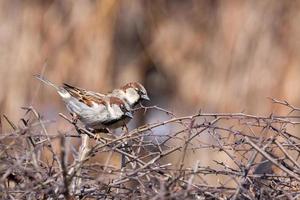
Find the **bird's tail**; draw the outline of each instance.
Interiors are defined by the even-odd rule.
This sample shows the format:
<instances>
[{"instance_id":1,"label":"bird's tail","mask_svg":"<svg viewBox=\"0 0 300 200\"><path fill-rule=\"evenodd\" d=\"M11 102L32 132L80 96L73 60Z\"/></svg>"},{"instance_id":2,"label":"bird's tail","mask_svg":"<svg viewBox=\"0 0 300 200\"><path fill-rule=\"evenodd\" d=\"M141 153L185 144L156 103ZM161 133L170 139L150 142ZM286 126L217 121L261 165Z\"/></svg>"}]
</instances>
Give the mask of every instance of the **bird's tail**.
<instances>
[{"instance_id":1,"label":"bird's tail","mask_svg":"<svg viewBox=\"0 0 300 200\"><path fill-rule=\"evenodd\" d=\"M55 88L58 93L63 99L65 101L67 101L71 96L69 92L62 87L59 87L44 77L43 77L40 75L34 75L35 79L36 78L42 82Z\"/></svg>"},{"instance_id":2,"label":"bird's tail","mask_svg":"<svg viewBox=\"0 0 300 200\"><path fill-rule=\"evenodd\" d=\"M60 90L58 86L57 86L53 83L44 77L43 77L40 75L35 75L33 76L42 82L53 87L58 91Z\"/></svg>"}]
</instances>

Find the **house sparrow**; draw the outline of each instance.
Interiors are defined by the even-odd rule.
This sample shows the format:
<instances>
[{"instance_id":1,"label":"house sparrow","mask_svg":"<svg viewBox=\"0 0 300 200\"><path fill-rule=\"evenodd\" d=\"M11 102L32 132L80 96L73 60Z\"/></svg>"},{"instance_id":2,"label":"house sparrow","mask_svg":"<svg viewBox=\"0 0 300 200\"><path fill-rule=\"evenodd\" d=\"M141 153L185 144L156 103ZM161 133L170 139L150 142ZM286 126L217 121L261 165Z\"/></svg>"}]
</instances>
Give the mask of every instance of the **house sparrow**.
<instances>
[{"instance_id":1,"label":"house sparrow","mask_svg":"<svg viewBox=\"0 0 300 200\"><path fill-rule=\"evenodd\" d=\"M54 87L65 103L68 110L74 115L89 129L96 129L117 128L125 125L124 119L130 119L133 117L129 106L121 99L114 96L107 96L94 92L75 87L68 84L63 84L62 86L58 86L54 84L48 80L38 75L35 75L36 78L50 86Z\"/></svg>"},{"instance_id":2,"label":"house sparrow","mask_svg":"<svg viewBox=\"0 0 300 200\"><path fill-rule=\"evenodd\" d=\"M139 103L143 100L150 100L150 98L148 97L146 89L139 83L135 82L131 82L126 84L120 88L119 89L115 89L110 93L109 93L106 95L97 93L97 95L101 95L103 97L107 96L108 97L115 97L121 99L132 109ZM126 125L131 119L132 118L125 117L118 121L115 122L117 126L122 126L126 128L127 129Z\"/></svg>"},{"instance_id":3,"label":"house sparrow","mask_svg":"<svg viewBox=\"0 0 300 200\"><path fill-rule=\"evenodd\" d=\"M150 100L150 98L148 97L146 89L140 83L136 82L130 82L132 83L128 83L121 87L121 88L113 90L112 92L107 95L117 97L125 101L130 107L131 108L133 108L139 103L143 100Z\"/></svg>"}]
</instances>

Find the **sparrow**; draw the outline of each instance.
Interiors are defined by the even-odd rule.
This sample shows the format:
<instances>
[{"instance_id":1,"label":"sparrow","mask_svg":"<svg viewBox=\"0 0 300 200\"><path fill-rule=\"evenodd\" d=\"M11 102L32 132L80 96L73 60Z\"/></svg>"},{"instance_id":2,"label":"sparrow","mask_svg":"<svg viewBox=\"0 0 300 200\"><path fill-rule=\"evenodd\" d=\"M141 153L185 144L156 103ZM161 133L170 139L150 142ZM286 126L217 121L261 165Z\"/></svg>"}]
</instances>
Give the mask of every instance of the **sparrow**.
<instances>
[{"instance_id":1,"label":"sparrow","mask_svg":"<svg viewBox=\"0 0 300 200\"><path fill-rule=\"evenodd\" d=\"M125 121L127 122L128 120L133 118L129 105L122 100L122 99L115 96L106 96L96 92L90 91L70 85L65 83L61 86L56 85L45 78L39 75L35 75L36 78L46 84L51 86L56 89L57 92L65 103L67 108L71 113L73 115L83 123L87 129L99 130L110 128L118 128L125 125Z\"/></svg>"},{"instance_id":2,"label":"sparrow","mask_svg":"<svg viewBox=\"0 0 300 200\"><path fill-rule=\"evenodd\" d=\"M121 87L121 88L113 90L111 93L110 93L106 95L111 96L117 97L123 100L128 104L130 108L134 108L136 105L144 100L150 101L150 99L148 95L146 90L143 85L137 82L130 82Z\"/></svg>"},{"instance_id":3,"label":"sparrow","mask_svg":"<svg viewBox=\"0 0 300 200\"><path fill-rule=\"evenodd\" d=\"M102 97L115 97L120 99L124 101L130 108L131 109L133 109L136 105L144 100L150 101L150 99L147 94L147 92L143 85L137 82L130 82L121 87L117 89L115 89L111 92L105 95L105 94L96 93ZM127 129L126 125L131 119L132 118L125 117L120 120L115 122L117 126L122 126L126 128Z\"/></svg>"}]
</instances>

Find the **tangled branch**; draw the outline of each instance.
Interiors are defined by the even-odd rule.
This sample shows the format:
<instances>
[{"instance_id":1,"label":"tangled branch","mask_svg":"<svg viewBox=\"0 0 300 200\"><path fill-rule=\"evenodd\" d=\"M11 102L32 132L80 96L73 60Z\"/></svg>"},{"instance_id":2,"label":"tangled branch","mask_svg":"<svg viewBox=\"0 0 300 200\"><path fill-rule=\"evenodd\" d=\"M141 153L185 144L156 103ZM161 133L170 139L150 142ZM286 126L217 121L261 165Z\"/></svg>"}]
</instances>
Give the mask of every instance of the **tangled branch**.
<instances>
[{"instance_id":1,"label":"tangled branch","mask_svg":"<svg viewBox=\"0 0 300 200\"><path fill-rule=\"evenodd\" d=\"M51 133L47 130L48 124L53 122L43 120L34 107L26 108L26 115L20 120L22 124L16 125L7 118L3 117L2 123L7 122L11 127L11 131L5 132L1 127L0 154L0 179L1 199L20 199L24 198L43 199L85 199L89 198L102 199L126 198L145 199L272 199L278 198L297 199L300 195L299 189L300 177L300 138L295 134L300 122L299 108L291 105L287 102L272 99L272 102L288 108L290 112L286 115L279 115L259 116L240 113L198 113L190 116L178 117L171 112L155 106L151 107L140 107L146 112L150 110L165 113L170 119L156 123L150 123L132 130L120 136L107 134L103 137L89 131L79 124L71 131ZM113 154L124 155L126 163L124 167L110 165ZM95 155L105 155L107 161L103 164L91 161ZM82 145L78 147L70 142L70 138L82 139ZM60 150L54 147L55 140L60 141ZM69 123L73 123L68 117L61 115ZM93 145L89 146L86 141L93 141ZM51 155L44 159L46 153Z\"/></svg>"}]
</instances>

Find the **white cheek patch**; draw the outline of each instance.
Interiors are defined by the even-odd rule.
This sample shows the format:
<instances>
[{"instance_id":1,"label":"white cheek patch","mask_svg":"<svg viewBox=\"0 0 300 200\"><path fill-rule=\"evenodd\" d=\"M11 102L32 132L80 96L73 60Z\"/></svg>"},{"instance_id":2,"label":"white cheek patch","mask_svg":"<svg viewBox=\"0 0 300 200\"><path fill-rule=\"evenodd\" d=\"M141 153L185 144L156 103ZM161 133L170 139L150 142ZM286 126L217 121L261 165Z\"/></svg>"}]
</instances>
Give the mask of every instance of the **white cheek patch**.
<instances>
[{"instance_id":1,"label":"white cheek patch","mask_svg":"<svg viewBox=\"0 0 300 200\"><path fill-rule=\"evenodd\" d=\"M128 89L126 92L127 101L131 104L130 105L136 104L134 103L138 102L139 98L140 98L138 93L133 89Z\"/></svg>"}]
</instances>

